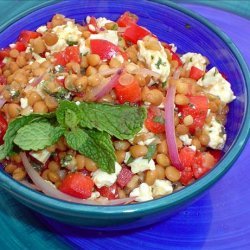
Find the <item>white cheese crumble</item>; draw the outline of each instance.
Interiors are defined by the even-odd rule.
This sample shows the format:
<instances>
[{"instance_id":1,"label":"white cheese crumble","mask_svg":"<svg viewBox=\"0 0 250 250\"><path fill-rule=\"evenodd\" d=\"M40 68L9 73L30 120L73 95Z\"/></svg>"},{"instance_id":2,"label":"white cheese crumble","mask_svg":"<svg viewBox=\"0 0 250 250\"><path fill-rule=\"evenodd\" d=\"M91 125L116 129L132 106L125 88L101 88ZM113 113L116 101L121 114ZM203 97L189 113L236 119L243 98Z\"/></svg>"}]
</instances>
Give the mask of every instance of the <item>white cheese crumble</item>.
<instances>
[{"instance_id":1,"label":"white cheese crumble","mask_svg":"<svg viewBox=\"0 0 250 250\"><path fill-rule=\"evenodd\" d=\"M175 53L177 50L177 46L173 43L168 44L171 46L171 50Z\"/></svg>"},{"instance_id":2,"label":"white cheese crumble","mask_svg":"<svg viewBox=\"0 0 250 250\"><path fill-rule=\"evenodd\" d=\"M153 199L152 191L152 187L145 183L141 183L139 187L134 189L130 194L130 197L135 197L135 200L139 202L141 202L148 201Z\"/></svg>"},{"instance_id":3,"label":"white cheese crumble","mask_svg":"<svg viewBox=\"0 0 250 250\"><path fill-rule=\"evenodd\" d=\"M80 39L79 42L79 50L82 55L86 55L90 53L90 48L86 46L86 43L84 39Z\"/></svg>"},{"instance_id":4,"label":"white cheese crumble","mask_svg":"<svg viewBox=\"0 0 250 250\"><path fill-rule=\"evenodd\" d=\"M189 52L181 56L181 58L180 58L183 63L186 70L190 70L192 66L193 66L203 71L207 70L206 69L206 66L208 62L207 58L198 53L193 53Z\"/></svg>"},{"instance_id":5,"label":"white cheese crumble","mask_svg":"<svg viewBox=\"0 0 250 250\"><path fill-rule=\"evenodd\" d=\"M36 31L40 33L43 33L47 31L48 30L46 25L42 26L40 26Z\"/></svg>"},{"instance_id":6,"label":"white cheese crumble","mask_svg":"<svg viewBox=\"0 0 250 250\"><path fill-rule=\"evenodd\" d=\"M52 33L54 33L58 36L58 40L57 43L52 46L47 46L47 48L53 52L58 52L63 50L68 46L67 41L74 42L78 42L82 35L82 32L78 29L76 24L71 21L69 21L64 25L57 26L52 29Z\"/></svg>"},{"instance_id":7,"label":"white cheese crumble","mask_svg":"<svg viewBox=\"0 0 250 250\"><path fill-rule=\"evenodd\" d=\"M46 162L49 158L51 154L48 150L44 149L44 150L34 152L30 152L29 154L36 159L42 163L46 163Z\"/></svg>"},{"instance_id":8,"label":"white cheese crumble","mask_svg":"<svg viewBox=\"0 0 250 250\"><path fill-rule=\"evenodd\" d=\"M210 140L208 147L215 149L222 149L224 146L226 139L227 135L225 134L225 130L223 125L216 121L216 120L213 116L211 122L209 125L205 125L203 129L208 133Z\"/></svg>"},{"instance_id":9,"label":"white cheese crumble","mask_svg":"<svg viewBox=\"0 0 250 250\"><path fill-rule=\"evenodd\" d=\"M90 198L89 196L88 200L95 200L100 197L100 193L97 191L93 192L92 191Z\"/></svg>"},{"instance_id":10,"label":"white cheese crumble","mask_svg":"<svg viewBox=\"0 0 250 250\"><path fill-rule=\"evenodd\" d=\"M41 57L40 55L36 53L32 53L33 56L37 63L38 62L40 64L41 64L46 61L46 58Z\"/></svg>"},{"instance_id":11,"label":"white cheese crumble","mask_svg":"<svg viewBox=\"0 0 250 250\"><path fill-rule=\"evenodd\" d=\"M149 68L160 75L160 77L159 77L162 82L166 81L170 73L170 64L167 58L167 55L163 47L159 41L159 46L161 47L161 51L147 49L144 44L143 40L138 40L137 44L139 48L138 57L139 60L146 63Z\"/></svg>"},{"instance_id":12,"label":"white cheese crumble","mask_svg":"<svg viewBox=\"0 0 250 250\"><path fill-rule=\"evenodd\" d=\"M203 87L205 92L219 97L224 103L229 103L235 99L237 97L235 97L230 84L227 80L225 80L216 67L214 67L208 71L204 76L203 78L198 80L197 84Z\"/></svg>"},{"instance_id":13,"label":"white cheese crumble","mask_svg":"<svg viewBox=\"0 0 250 250\"><path fill-rule=\"evenodd\" d=\"M129 158L131 157L131 155L128 151L125 156L125 160L124 161L127 165L131 167L131 171L135 174L135 173L144 172L146 170L155 170L155 162L151 159L152 160L145 159L142 157L137 158L132 161L131 163L127 163Z\"/></svg>"},{"instance_id":14,"label":"white cheese crumble","mask_svg":"<svg viewBox=\"0 0 250 250\"><path fill-rule=\"evenodd\" d=\"M189 134L183 134L185 135L180 135L179 138L183 143L183 144L188 146L191 145L192 141L191 137L190 139L188 135Z\"/></svg>"},{"instance_id":15,"label":"white cheese crumble","mask_svg":"<svg viewBox=\"0 0 250 250\"><path fill-rule=\"evenodd\" d=\"M171 182L167 180L159 180L157 179L152 186L153 191L152 192L154 197L163 196L169 194L173 192L173 188Z\"/></svg>"},{"instance_id":16,"label":"white cheese crumble","mask_svg":"<svg viewBox=\"0 0 250 250\"><path fill-rule=\"evenodd\" d=\"M28 99L26 98L20 98L20 100L21 108L24 109L28 107Z\"/></svg>"},{"instance_id":17,"label":"white cheese crumble","mask_svg":"<svg viewBox=\"0 0 250 250\"><path fill-rule=\"evenodd\" d=\"M114 30L107 30L100 32L97 34L91 34L90 36L90 40L92 40L99 39L108 41L116 45L118 45L118 40L119 42L118 36L118 32Z\"/></svg>"},{"instance_id":18,"label":"white cheese crumble","mask_svg":"<svg viewBox=\"0 0 250 250\"><path fill-rule=\"evenodd\" d=\"M197 146L191 145L187 148L193 149L191 150L196 151L197 150L196 147Z\"/></svg>"},{"instance_id":19,"label":"white cheese crumble","mask_svg":"<svg viewBox=\"0 0 250 250\"><path fill-rule=\"evenodd\" d=\"M100 188L104 186L109 186L113 185L116 181L119 174L122 168L119 163L115 162L115 173L109 174L108 173L103 171L100 169L99 169L92 173L92 178L95 184L98 188Z\"/></svg>"},{"instance_id":20,"label":"white cheese crumble","mask_svg":"<svg viewBox=\"0 0 250 250\"><path fill-rule=\"evenodd\" d=\"M110 23L113 21L109 20L104 17L100 17L96 19L96 21L98 28L102 28L106 25L104 24Z\"/></svg>"}]
</instances>

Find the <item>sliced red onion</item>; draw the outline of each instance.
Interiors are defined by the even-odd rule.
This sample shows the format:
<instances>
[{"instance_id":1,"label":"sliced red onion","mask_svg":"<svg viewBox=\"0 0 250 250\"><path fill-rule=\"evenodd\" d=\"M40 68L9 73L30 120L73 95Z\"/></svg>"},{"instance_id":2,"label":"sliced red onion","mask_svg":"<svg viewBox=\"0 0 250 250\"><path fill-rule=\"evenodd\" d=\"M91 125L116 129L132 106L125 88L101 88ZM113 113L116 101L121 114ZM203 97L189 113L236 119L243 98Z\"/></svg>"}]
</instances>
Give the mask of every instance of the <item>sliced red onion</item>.
<instances>
[{"instance_id":1,"label":"sliced red onion","mask_svg":"<svg viewBox=\"0 0 250 250\"><path fill-rule=\"evenodd\" d=\"M119 68L116 72L111 78L109 82L102 87L97 93L96 92L94 97L96 101L97 100L101 98L111 91L115 86L118 82L119 77L120 77L123 72L123 68Z\"/></svg>"},{"instance_id":2,"label":"sliced red onion","mask_svg":"<svg viewBox=\"0 0 250 250\"><path fill-rule=\"evenodd\" d=\"M0 108L4 107L3 106L6 102L6 101L3 97L1 98L0 99Z\"/></svg>"},{"instance_id":3,"label":"sliced red onion","mask_svg":"<svg viewBox=\"0 0 250 250\"><path fill-rule=\"evenodd\" d=\"M136 69L131 73L136 74L140 74L144 76L144 77L147 76L151 76L157 78L161 77L160 76L160 74L149 69L143 68L138 68L140 69Z\"/></svg>"},{"instance_id":4,"label":"sliced red onion","mask_svg":"<svg viewBox=\"0 0 250 250\"><path fill-rule=\"evenodd\" d=\"M132 197L121 199L113 200L109 200L111 201L102 198L95 200L97 201L87 200L81 199L73 197L62 192L57 189L51 184L43 179L35 169L33 168L24 152L23 151L20 155L24 166L26 171L36 187L38 188L45 194L52 197L70 202L78 203L88 205L117 205L126 204L131 202L135 199Z\"/></svg>"},{"instance_id":5,"label":"sliced red onion","mask_svg":"<svg viewBox=\"0 0 250 250\"><path fill-rule=\"evenodd\" d=\"M25 180L21 180L23 181L20 181L20 183L31 189L37 190L40 191L42 190L36 186L37 185L32 184Z\"/></svg>"},{"instance_id":6,"label":"sliced red onion","mask_svg":"<svg viewBox=\"0 0 250 250\"><path fill-rule=\"evenodd\" d=\"M175 129L174 118L174 102L175 98L176 86L175 82L179 77L180 73L179 69L178 71L174 73L174 79L170 79L169 82L165 103L165 125L166 141L167 143L170 160L173 166L177 168L178 170L182 171L184 168L180 160L177 146L176 141Z\"/></svg>"}]
</instances>

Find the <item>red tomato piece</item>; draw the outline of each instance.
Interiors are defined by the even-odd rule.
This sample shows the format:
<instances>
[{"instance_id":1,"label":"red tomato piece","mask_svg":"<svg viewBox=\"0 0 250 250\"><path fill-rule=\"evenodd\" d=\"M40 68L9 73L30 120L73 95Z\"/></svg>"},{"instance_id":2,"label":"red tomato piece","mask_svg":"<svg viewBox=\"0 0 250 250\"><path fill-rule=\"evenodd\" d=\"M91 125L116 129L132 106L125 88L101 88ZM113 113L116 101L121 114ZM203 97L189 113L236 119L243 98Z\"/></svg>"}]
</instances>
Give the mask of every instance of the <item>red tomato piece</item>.
<instances>
[{"instance_id":1,"label":"red tomato piece","mask_svg":"<svg viewBox=\"0 0 250 250\"><path fill-rule=\"evenodd\" d=\"M133 175L133 174L130 169L125 166L123 166L123 167L117 178L117 183L119 187L124 188L128 183L131 179Z\"/></svg>"},{"instance_id":2,"label":"red tomato piece","mask_svg":"<svg viewBox=\"0 0 250 250\"><path fill-rule=\"evenodd\" d=\"M86 176L82 173L81 173L78 172L67 175L66 177L62 182L59 188L60 191L67 194L78 198L85 199L89 198L91 195L94 185L94 183L92 179L88 176Z\"/></svg>"},{"instance_id":3,"label":"red tomato piece","mask_svg":"<svg viewBox=\"0 0 250 250\"><path fill-rule=\"evenodd\" d=\"M6 132L8 125L8 124L5 118L0 114L0 144L4 143L3 142L3 138Z\"/></svg>"},{"instance_id":4,"label":"red tomato piece","mask_svg":"<svg viewBox=\"0 0 250 250\"><path fill-rule=\"evenodd\" d=\"M109 199L110 200L112 200L118 198L118 193L117 186L118 185L114 184L113 185L109 187L105 186L102 187L97 189L97 190L100 194L100 195Z\"/></svg>"},{"instance_id":5,"label":"red tomato piece","mask_svg":"<svg viewBox=\"0 0 250 250\"><path fill-rule=\"evenodd\" d=\"M29 43L30 39L34 39L40 36L41 36L41 34L37 32L27 30L23 30L23 32L22 30L18 38L18 42L21 42L27 45Z\"/></svg>"},{"instance_id":6,"label":"red tomato piece","mask_svg":"<svg viewBox=\"0 0 250 250\"><path fill-rule=\"evenodd\" d=\"M66 66L67 62L65 56L65 52L63 51L61 52L57 52L53 54L53 55L55 59L54 63L55 65L59 65Z\"/></svg>"},{"instance_id":7,"label":"red tomato piece","mask_svg":"<svg viewBox=\"0 0 250 250\"><path fill-rule=\"evenodd\" d=\"M88 28L91 33L95 33L99 32L99 28L97 24L96 18L94 17L90 17L89 23L88 24Z\"/></svg>"},{"instance_id":8,"label":"red tomato piece","mask_svg":"<svg viewBox=\"0 0 250 250\"><path fill-rule=\"evenodd\" d=\"M185 167L183 171L181 172L181 176L179 181L184 185L186 185L184 186L188 185L193 178L194 177L192 169L192 167Z\"/></svg>"},{"instance_id":9,"label":"red tomato piece","mask_svg":"<svg viewBox=\"0 0 250 250\"><path fill-rule=\"evenodd\" d=\"M20 52L25 51L27 46L22 42L16 42L15 49L16 49Z\"/></svg>"},{"instance_id":10,"label":"red tomato piece","mask_svg":"<svg viewBox=\"0 0 250 250\"><path fill-rule=\"evenodd\" d=\"M211 169L216 163L216 162L213 156L208 152L197 152L196 155L195 159L192 166L193 172L194 175L196 179L200 178L201 177Z\"/></svg>"},{"instance_id":11,"label":"red tomato piece","mask_svg":"<svg viewBox=\"0 0 250 250\"><path fill-rule=\"evenodd\" d=\"M117 54L121 54L120 48L112 43L106 40L100 39L93 39L95 40L90 40L90 44L91 52L94 54L98 54L102 60L108 60L110 59Z\"/></svg>"},{"instance_id":12,"label":"red tomato piece","mask_svg":"<svg viewBox=\"0 0 250 250\"><path fill-rule=\"evenodd\" d=\"M183 119L184 118L189 115L191 115L192 116L194 121L192 125L189 126L189 131L192 133L194 133L196 128L202 128L204 124L207 115L208 107L208 100L206 96L187 96L189 97L189 101L190 103L188 105L178 106L179 110L182 114Z\"/></svg>"},{"instance_id":13,"label":"red tomato piece","mask_svg":"<svg viewBox=\"0 0 250 250\"><path fill-rule=\"evenodd\" d=\"M219 150L214 150L210 149L209 152L214 158L217 164L217 162L219 162L223 155L223 151Z\"/></svg>"},{"instance_id":14,"label":"red tomato piece","mask_svg":"<svg viewBox=\"0 0 250 250\"><path fill-rule=\"evenodd\" d=\"M115 87L115 91L118 101L122 104L126 102L135 103L141 100L141 88L136 80L134 79L135 80L131 83L127 85L121 85L119 82Z\"/></svg>"},{"instance_id":15,"label":"red tomato piece","mask_svg":"<svg viewBox=\"0 0 250 250\"><path fill-rule=\"evenodd\" d=\"M192 66L190 70L190 74L189 77L195 80L199 80L205 73L205 72L194 66Z\"/></svg>"},{"instance_id":16,"label":"red tomato piece","mask_svg":"<svg viewBox=\"0 0 250 250\"><path fill-rule=\"evenodd\" d=\"M66 48L65 51L65 57L67 62L71 62L72 61L78 63L80 63L80 54L79 47L77 46L70 46Z\"/></svg>"},{"instance_id":17,"label":"red tomato piece","mask_svg":"<svg viewBox=\"0 0 250 250\"><path fill-rule=\"evenodd\" d=\"M145 121L145 125L148 130L152 132L157 134L159 133L163 133L165 130L165 126L164 115L162 111L158 108L154 106L150 106L148 109L147 117Z\"/></svg>"},{"instance_id":18,"label":"red tomato piece","mask_svg":"<svg viewBox=\"0 0 250 250\"><path fill-rule=\"evenodd\" d=\"M131 42L135 44L137 43L137 41L142 39L146 36L150 34L151 34L151 32L144 28L140 26L135 23L131 23L129 27L125 30L124 35L123 35L125 40Z\"/></svg>"},{"instance_id":19,"label":"red tomato piece","mask_svg":"<svg viewBox=\"0 0 250 250\"><path fill-rule=\"evenodd\" d=\"M10 49L8 48L2 48L0 51L0 60L2 61L5 57L9 57L9 55Z\"/></svg>"},{"instance_id":20,"label":"red tomato piece","mask_svg":"<svg viewBox=\"0 0 250 250\"><path fill-rule=\"evenodd\" d=\"M172 59L173 61L177 61L178 63L179 68L181 65L182 67L182 62L180 58L176 53L172 52Z\"/></svg>"},{"instance_id":21,"label":"red tomato piece","mask_svg":"<svg viewBox=\"0 0 250 250\"><path fill-rule=\"evenodd\" d=\"M121 15L119 19L117 21L118 26L123 27L129 26L132 23L137 23L138 19L138 18L139 17L134 14L128 11L125 12L125 13Z\"/></svg>"},{"instance_id":22,"label":"red tomato piece","mask_svg":"<svg viewBox=\"0 0 250 250\"><path fill-rule=\"evenodd\" d=\"M4 75L0 75L0 85L6 85L7 84L7 80L5 76Z\"/></svg>"}]
</instances>

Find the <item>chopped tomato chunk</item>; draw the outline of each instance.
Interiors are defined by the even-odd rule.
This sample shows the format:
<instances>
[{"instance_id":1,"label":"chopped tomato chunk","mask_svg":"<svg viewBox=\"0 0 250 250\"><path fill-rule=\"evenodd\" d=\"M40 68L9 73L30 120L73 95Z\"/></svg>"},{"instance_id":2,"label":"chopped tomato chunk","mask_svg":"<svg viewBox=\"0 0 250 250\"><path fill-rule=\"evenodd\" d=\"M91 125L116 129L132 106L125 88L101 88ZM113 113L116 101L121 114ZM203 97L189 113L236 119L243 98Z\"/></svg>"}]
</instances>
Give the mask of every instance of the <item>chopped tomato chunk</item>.
<instances>
[{"instance_id":1,"label":"chopped tomato chunk","mask_svg":"<svg viewBox=\"0 0 250 250\"><path fill-rule=\"evenodd\" d=\"M20 52L25 51L27 46L22 42L16 42L16 44L15 49L16 49Z\"/></svg>"},{"instance_id":2,"label":"chopped tomato chunk","mask_svg":"<svg viewBox=\"0 0 250 250\"><path fill-rule=\"evenodd\" d=\"M194 66L192 66L190 70L190 78L194 79L195 80L199 80L205 73L205 72Z\"/></svg>"},{"instance_id":3,"label":"chopped tomato chunk","mask_svg":"<svg viewBox=\"0 0 250 250\"><path fill-rule=\"evenodd\" d=\"M180 58L176 53L172 52L172 59L173 61L177 61L178 63L179 68L181 65L182 67L182 62Z\"/></svg>"},{"instance_id":4,"label":"chopped tomato chunk","mask_svg":"<svg viewBox=\"0 0 250 250\"><path fill-rule=\"evenodd\" d=\"M86 176L82 173L77 172L75 173L69 174L62 182L59 188L60 191L72 196L79 198L86 199L90 197L94 186L93 180L88 176Z\"/></svg>"},{"instance_id":5,"label":"chopped tomato chunk","mask_svg":"<svg viewBox=\"0 0 250 250\"><path fill-rule=\"evenodd\" d=\"M100 194L100 195L109 199L110 200L118 198L118 193L117 186L118 185L114 184L113 185L109 187L105 186L102 187L97 189L97 190Z\"/></svg>"},{"instance_id":6,"label":"chopped tomato chunk","mask_svg":"<svg viewBox=\"0 0 250 250\"><path fill-rule=\"evenodd\" d=\"M76 46L69 46L63 51L54 53L55 62L53 63L56 65L60 65L64 66L68 63L72 61L78 63L80 63L80 52L78 47Z\"/></svg>"},{"instance_id":7,"label":"chopped tomato chunk","mask_svg":"<svg viewBox=\"0 0 250 250\"><path fill-rule=\"evenodd\" d=\"M3 138L6 132L8 125L8 124L5 118L0 114L0 144L4 143L3 142Z\"/></svg>"},{"instance_id":8,"label":"chopped tomato chunk","mask_svg":"<svg viewBox=\"0 0 250 250\"><path fill-rule=\"evenodd\" d=\"M137 43L137 41L142 39L146 36L150 34L151 34L151 32L144 28L140 26L135 23L131 23L129 27L125 30L124 35L123 35L125 40L131 42L135 44Z\"/></svg>"},{"instance_id":9,"label":"chopped tomato chunk","mask_svg":"<svg viewBox=\"0 0 250 250\"><path fill-rule=\"evenodd\" d=\"M123 85L119 83L115 86L115 91L118 101L122 104L126 102L136 103L137 102L141 100L141 88L135 78L133 76L133 81L126 85Z\"/></svg>"},{"instance_id":10,"label":"chopped tomato chunk","mask_svg":"<svg viewBox=\"0 0 250 250\"><path fill-rule=\"evenodd\" d=\"M23 32L22 30L18 38L18 41L24 43L26 46L29 43L30 39L34 39L40 36L41 36L41 34L37 32L27 30L23 30Z\"/></svg>"},{"instance_id":11,"label":"chopped tomato chunk","mask_svg":"<svg viewBox=\"0 0 250 250\"><path fill-rule=\"evenodd\" d=\"M130 169L125 166L124 166L119 174L117 178L117 185L118 183L119 187L124 188L128 183L131 179L133 175L133 174Z\"/></svg>"},{"instance_id":12,"label":"chopped tomato chunk","mask_svg":"<svg viewBox=\"0 0 250 250\"><path fill-rule=\"evenodd\" d=\"M165 126L164 115L162 111L158 108L154 106L150 106L148 110L147 118L145 122L145 125L147 129L151 132L158 134L159 133L163 133L165 130Z\"/></svg>"},{"instance_id":13,"label":"chopped tomato chunk","mask_svg":"<svg viewBox=\"0 0 250 250\"><path fill-rule=\"evenodd\" d=\"M0 75L0 85L6 85L7 84L7 80L5 76L4 75Z\"/></svg>"},{"instance_id":14,"label":"chopped tomato chunk","mask_svg":"<svg viewBox=\"0 0 250 250\"><path fill-rule=\"evenodd\" d=\"M184 118L189 115L191 115L193 118L193 124L189 126L189 131L192 133L194 133L196 128L202 128L204 124L207 115L208 107L208 100L206 96L189 96L189 104L187 105L179 105L179 110L182 114L182 118Z\"/></svg>"},{"instance_id":15,"label":"chopped tomato chunk","mask_svg":"<svg viewBox=\"0 0 250 250\"><path fill-rule=\"evenodd\" d=\"M99 26L98 28L97 22L95 17L90 17L89 23L88 24L88 28L91 33L97 33L99 30Z\"/></svg>"},{"instance_id":16,"label":"chopped tomato chunk","mask_svg":"<svg viewBox=\"0 0 250 250\"><path fill-rule=\"evenodd\" d=\"M118 26L123 27L129 26L132 23L137 23L138 19L138 18L139 17L134 14L128 11L125 12L125 13L121 15L119 19L117 21Z\"/></svg>"}]
</instances>

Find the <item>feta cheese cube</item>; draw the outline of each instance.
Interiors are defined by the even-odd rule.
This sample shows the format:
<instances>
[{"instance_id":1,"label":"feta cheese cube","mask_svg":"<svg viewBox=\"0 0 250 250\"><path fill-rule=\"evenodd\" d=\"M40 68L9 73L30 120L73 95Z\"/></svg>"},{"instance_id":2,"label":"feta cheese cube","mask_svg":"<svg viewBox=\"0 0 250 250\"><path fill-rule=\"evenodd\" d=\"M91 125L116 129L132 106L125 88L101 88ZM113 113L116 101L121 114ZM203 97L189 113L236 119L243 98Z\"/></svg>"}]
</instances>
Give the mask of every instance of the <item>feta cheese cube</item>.
<instances>
[{"instance_id":1,"label":"feta cheese cube","mask_svg":"<svg viewBox=\"0 0 250 250\"><path fill-rule=\"evenodd\" d=\"M143 62L146 63L149 68L160 75L159 79L163 82L167 80L170 73L170 64L168 60L167 55L163 47L159 41L159 46L161 47L161 51L147 49L145 46L144 42L142 40L138 40L137 44L139 48L138 59Z\"/></svg>"},{"instance_id":2,"label":"feta cheese cube","mask_svg":"<svg viewBox=\"0 0 250 250\"><path fill-rule=\"evenodd\" d=\"M152 187L145 183L141 183L139 187L134 189L130 194L130 197L135 197L135 200L139 202L141 202L148 201L153 199L152 192Z\"/></svg>"},{"instance_id":3,"label":"feta cheese cube","mask_svg":"<svg viewBox=\"0 0 250 250\"><path fill-rule=\"evenodd\" d=\"M153 196L154 197L156 197L165 195L169 194L173 192L173 187L170 181L166 180L159 180L157 179L152 186L153 192L152 190Z\"/></svg>"},{"instance_id":4,"label":"feta cheese cube","mask_svg":"<svg viewBox=\"0 0 250 250\"><path fill-rule=\"evenodd\" d=\"M198 80L197 84L203 87L204 87L204 91L215 96L217 96L225 103L229 103L235 99L237 97L235 97L230 84L226 79L224 79L222 75L221 75L216 67L214 67L208 71L204 76L203 78Z\"/></svg>"},{"instance_id":5,"label":"feta cheese cube","mask_svg":"<svg viewBox=\"0 0 250 250\"><path fill-rule=\"evenodd\" d=\"M189 52L181 56L181 58L180 58L183 63L186 70L190 70L192 66L193 66L203 71L207 70L206 69L206 64L207 66L208 62L207 58L198 53L193 53Z\"/></svg>"},{"instance_id":6,"label":"feta cheese cube","mask_svg":"<svg viewBox=\"0 0 250 250\"><path fill-rule=\"evenodd\" d=\"M192 141L191 137L190 139L188 135L189 134L187 134L179 136L179 138L183 143L183 144L188 146L191 145Z\"/></svg>"},{"instance_id":7,"label":"feta cheese cube","mask_svg":"<svg viewBox=\"0 0 250 250\"><path fill-rule=\"evenodd\" d=\"M42 150L28 153L30 154L30 155L39 161L44 164L49 158L51 153L47 150L46 149Z\"/></svg>"},{"instance_id":8,"label":"feta cheese cube","mask_svg":"<svg viewBox=\"0 0 250 250\"><path fill-rule=\"evenodd\" d=\"M20 98L20 100L21 108L24 109L28 107L28 99L26 98Z\"/></svg>"},{"instance_id":9,"label":"feta cheese cube","mask_svg":"<svg viewBox=\"0 0 250 250\"><path fill-rule=\"evenodd\" d=\"M154 160L150 159L152 160L145 159L142 157L138 157L140 158L137 158L130 163L128 164L127 165L131 167L131 171L135 174L135 173L144 172L146 170L155 170L155 164Z\"/></svg>"},{"instance_id":10,"label":"feta cheese cube","mask_svg":"<svg viewBox=\"0 0 250 250\"><path fill-rule=\"evenodd\" d=\"M36 31L40 33L43 33L47 31L47 27L45 24L44 26L40 26Z\"/></svg>"},{"instance_id":11,"label":"feta cheese cube","mask_svg":"<svg viewBox=\"0 0 250 250\"><path fill-rule=\"evenodd\" d=\"M108 173L103 171L100 169L99 169L92 173L92 178L95 184L98 188L100 188L104 186L109 186L113 185L116 181L119 174L122 168L119 163L116 162L115 165L115 173L109 174Z\"/></svg>"},{"instance_id":12,"label":"feta cheese cube","mask_svg":"<svg viewBox=\"0 0 250 250\"><path fill-rule=\"evenodd\" d=\"M217 120L213 117L210 124L209 125L205 125L203 129L208 133L210 140L208 146L209 147L215 149L219 149L221 150L224 146L226 139L227 135L225 134L225 130L223 125L216 121Z\"/></svg>"}]
</instances>

